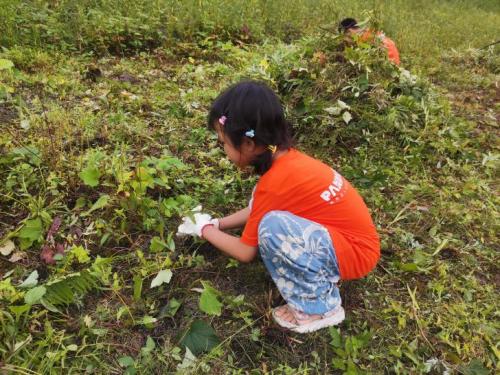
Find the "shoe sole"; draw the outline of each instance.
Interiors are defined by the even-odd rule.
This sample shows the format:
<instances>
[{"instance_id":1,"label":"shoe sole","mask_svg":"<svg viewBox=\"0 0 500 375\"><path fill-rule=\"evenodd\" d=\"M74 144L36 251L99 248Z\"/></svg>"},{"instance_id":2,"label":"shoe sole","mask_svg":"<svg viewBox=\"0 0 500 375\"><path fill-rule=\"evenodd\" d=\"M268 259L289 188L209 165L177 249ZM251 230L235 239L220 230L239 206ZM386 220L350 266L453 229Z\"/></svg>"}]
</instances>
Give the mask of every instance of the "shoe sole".
<instances>
[{"instance_id":1,"label":"shoe sole","mask_svg":"<svg viewBox=\"0 0 500 375\"><path fill-rule=\"evenodd\" d=\"M345 318L345 313L344 308L340 307L339 311L333 315L322 319L316 320L310 323L297 326L290 328L293 332L300 333L308 333L316 331L320 329L340 324Z\"/></svg>"},{"instance_id":2,"label":"shoe sole","mask_svg":"<svg viewBox=\"0 0 500 375\"><path fill-rule=\"evenodd\" d=\"M296 325L285 320L277 316L276 313L277 308L273 309L272 315L277 324L284 328L290 329L292 331L298 333L307 333L316 331L323 328L340 324L345 318L345 313L344 309L340 306L339 310L333 315L328 317L313 321L313 322L301 325Z\"/></svg>"}]
</instances>

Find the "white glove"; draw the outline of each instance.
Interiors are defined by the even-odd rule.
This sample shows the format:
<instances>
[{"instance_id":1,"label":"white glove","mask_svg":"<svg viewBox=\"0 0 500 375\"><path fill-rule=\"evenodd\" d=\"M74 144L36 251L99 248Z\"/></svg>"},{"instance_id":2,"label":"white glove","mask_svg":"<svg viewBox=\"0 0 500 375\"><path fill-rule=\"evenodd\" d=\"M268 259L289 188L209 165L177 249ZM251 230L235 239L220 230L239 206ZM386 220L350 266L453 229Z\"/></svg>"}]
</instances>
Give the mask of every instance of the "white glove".
<instances>
[{"instance_id":1,"label":"white glove","mask_svg":"<svg viewBox=\"0 0 500 375\"><path fill-rule=\"evenodd\" d=\"M194 222L190 216L183 217L183 222L179 225L178 229L177 236L190 235L194 237L202 237L202 232L203 227L209 224L213 225L211 216L208 214L198 213L193 214Z\"/></svg>"},{"instance_id":2,"label":"white glove","mask_svg":"<svg viewBox=\"0 0 500 375\"><path fill-rule=\"evenodd\" d=\"M220 230L220 219L215 218L211 220L210 223L214 225L215 228Z\"/></svg>"}]
</instances>

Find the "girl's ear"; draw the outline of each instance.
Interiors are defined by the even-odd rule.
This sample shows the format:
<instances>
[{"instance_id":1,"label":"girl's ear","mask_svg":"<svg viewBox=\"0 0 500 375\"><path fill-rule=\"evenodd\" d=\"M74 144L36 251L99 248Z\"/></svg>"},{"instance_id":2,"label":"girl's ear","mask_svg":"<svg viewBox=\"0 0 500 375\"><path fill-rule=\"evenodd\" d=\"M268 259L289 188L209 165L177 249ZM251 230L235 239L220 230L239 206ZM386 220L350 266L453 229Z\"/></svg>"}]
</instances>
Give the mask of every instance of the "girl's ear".
<instances>
[{"instance_id":1,"label":"girl's ear","mask_svg":"<svg viewBox=\"0 0 500 375\"><path fill-rule=\"evenodd\" d=\"M255 143L251 138L246 137L245 136L241 145L241 150L245 153L249 154L253 154L255 150L257 145Z\"/></svg>"}]
</instances>

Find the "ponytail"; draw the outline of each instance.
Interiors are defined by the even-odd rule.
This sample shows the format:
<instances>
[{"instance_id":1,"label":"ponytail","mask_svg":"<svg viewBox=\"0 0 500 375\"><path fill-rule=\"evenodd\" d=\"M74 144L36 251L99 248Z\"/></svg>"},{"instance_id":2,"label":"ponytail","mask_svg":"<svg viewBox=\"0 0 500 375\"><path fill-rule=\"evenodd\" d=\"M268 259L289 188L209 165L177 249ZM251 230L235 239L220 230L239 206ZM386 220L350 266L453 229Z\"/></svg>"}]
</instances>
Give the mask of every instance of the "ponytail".
<instances>
[{"instance_id":1,"label":"ponytail","mask_svg":"<svg viewBox=\"0 0 500 375\"><path fill-rule=\"evenodd\" d=\"M257 155L254 159L251 164L255 169L255 172L260 175L262 175L270 169L272 165L274 153L271 150L267 149L266 151L261 154Z\"/></svg>"},{"instance_id":2,"label":"ponytail","mask_svg":"<svg viewBox=\"0 0 500 375\"><path fill-rule=\"evenodd\" d=\"M210 129L214 128L216 123L220 123L220 119L224 119L221 129L229 138L236 148L240 147L245 136L252 138L256 145L266 146L266 151L256 156L251 165L255 168L255 172L261 175L268 171L272 165L274 153L278 150L285 150L290 148L292 144L289 124L285 118L282 106L278 97L269 87L262 83L253 81L244 81L230 87L218 96L212 105L208 117L208 125Z\"/></svg>"}]
</instances>

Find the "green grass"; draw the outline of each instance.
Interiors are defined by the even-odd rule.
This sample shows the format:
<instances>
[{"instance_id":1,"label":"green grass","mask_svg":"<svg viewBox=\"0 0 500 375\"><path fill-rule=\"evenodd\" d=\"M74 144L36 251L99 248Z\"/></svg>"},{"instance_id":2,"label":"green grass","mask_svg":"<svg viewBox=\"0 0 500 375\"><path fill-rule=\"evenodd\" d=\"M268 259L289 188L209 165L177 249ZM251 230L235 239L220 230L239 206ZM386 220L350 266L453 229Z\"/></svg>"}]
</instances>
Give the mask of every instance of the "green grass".
<instances>
[{"instance_id":1,"label":"green grass","mask_svg":"<svg viewBox=\"0 0 500 375\"><path fill-rule=\"evenodd\" d=\"M6 48L0 58L0 115L0 247L6 254L11 243L16 247L8 256L0 255L0 368L8 373L269 373L284 374L347 373L437 373L484 374L498 371L498 198L494 192L498 173L498 49L466 51L493 41L500 13L496 2L465 1L315 2L298 1L296 7L284 6L284 2L162 1L134 3L109 1L59 2L57 8L40 2L4 2L0 24L5 26L1 41ZM335 166L360 190L372 212L382 238L382 258L377 269L364 279L342 283L341 291L348 318L339 328L302 336L281 331L271 320L270 308L283 302L260 261L244 266L228 260L207 244L173 237L182 215L199 202L214 215L228 214L246 204L255 180L249 173L236 171L216 145L216 137L204 127L209 104L222 88L244 77L264 80L280 93L294 127L297 146ZM422 74L418 77L387 64L382 53L364 46L344 49L333 33L316 33L318 24L328 25L347 15L368 16L398 42L405 66ZM185 354L186 334L188 329L219 344L209 352L195 350L196 361ZM337 106L339 99L349 104L350 123L324 109ZM154 288L149 287L160 270L173 272L170 281ZM67 250L54 264L46 264L60 245ZM37 270L38 280L25 287L21 283ZM163 17L178 17L165 26ZM260 17L247 17L257 7ZM252 32L241 30L243 20ZM202 9L193 13L193 3ZM130 17L124 30L124 17Z\"/></svg>"},{"instance_id":2,"label":"green grass","mask_svg":"<svg viewBox=\"0 0 500 375\"><path fill-rule=\"evenodd\" d=\"M354 16L360 21L374 16L379 26L396 41L401 50L403 62L407 65L420 66L432 69L439 65L440 53L449 49L479 48L498 40L498 25L500 21L500 4L494 0L463 0L449 1L427 0L414 1L396 0L387 1L373 0L366 1L326 0L263 1L191 0L187 1L165 0L149 0L138 2L119 1L115 0L91 1L63 0L54 5L38 1L17 1L5 0L0 2L2 10L0 25L3 31L0 37L0 45L8 47L16 44L40 47L102 53L108 51L118 54L136 50L142 50L160 46L173 38L202 39L214 34L224 38L247 40L260 40L270 37L291 40L314 31L336 28L337 23L344 17Z\"/></svg>"}]
</instances>

